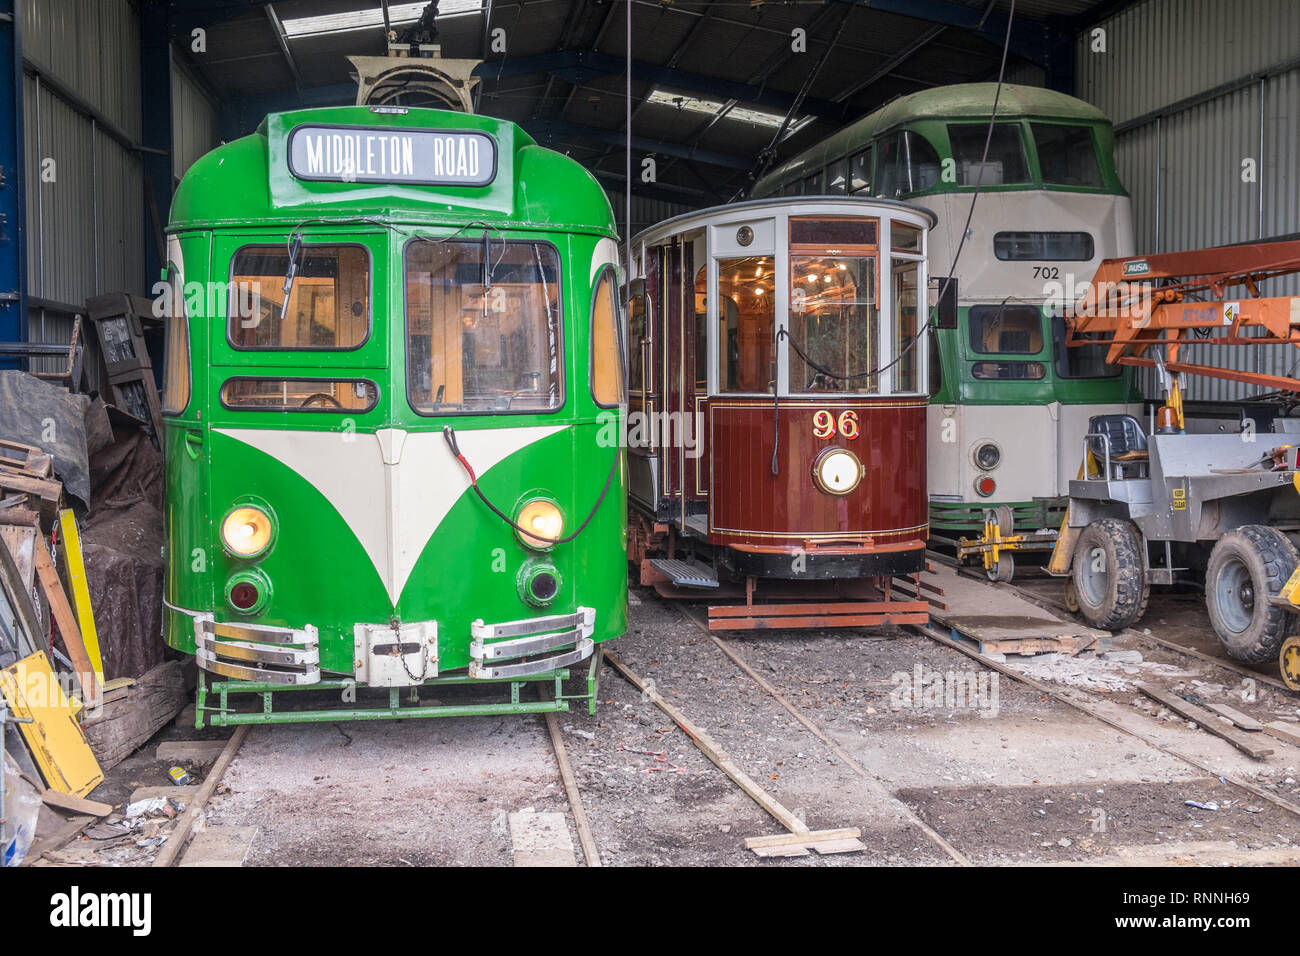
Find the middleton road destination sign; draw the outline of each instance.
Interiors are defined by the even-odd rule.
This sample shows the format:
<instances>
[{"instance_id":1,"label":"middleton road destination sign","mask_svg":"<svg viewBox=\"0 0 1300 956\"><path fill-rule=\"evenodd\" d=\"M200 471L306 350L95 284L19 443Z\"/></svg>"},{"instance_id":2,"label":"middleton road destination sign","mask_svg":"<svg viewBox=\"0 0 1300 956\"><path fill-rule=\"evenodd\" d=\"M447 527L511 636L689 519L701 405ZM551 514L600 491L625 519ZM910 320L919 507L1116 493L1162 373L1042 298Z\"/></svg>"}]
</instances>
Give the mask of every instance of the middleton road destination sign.
<instances>
[{"instance_id":1,"label":"middleton road destination sign","mask_svg":"<svg viewBox=\"0 0 1300 956\"><path fill-rule=\"evenodd\" d=\"M289 166L294 176L301 180L453 186L487 186L493 181L496 171L496 144L491 136L481 131L445 131L387 128L332 127L304 125L292 130L289 147Z\"/></svg>"}]
</instances>

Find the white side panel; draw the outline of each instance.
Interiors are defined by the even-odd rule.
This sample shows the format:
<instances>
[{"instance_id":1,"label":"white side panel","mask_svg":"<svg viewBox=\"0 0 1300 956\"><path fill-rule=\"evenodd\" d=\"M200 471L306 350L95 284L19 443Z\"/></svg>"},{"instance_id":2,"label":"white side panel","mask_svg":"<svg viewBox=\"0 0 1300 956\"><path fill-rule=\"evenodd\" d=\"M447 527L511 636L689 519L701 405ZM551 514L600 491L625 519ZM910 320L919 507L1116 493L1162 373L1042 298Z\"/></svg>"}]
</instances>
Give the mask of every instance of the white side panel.
<instances>
[{"instance_id":1,"label":"white side panel","mask_svg":"<svg viewBox=\"0 0 1300 956\"><path fill-rule=\"evenodd\" d=\"M1141 419L1142 405L1064 405L1054 403L1044 406L929 405L928 413L928 494L965 502L985 501L974 490L975 480L984 473L974 466L973 451L986 441L993 441L1002 451L1002 461L989 472L998 486L990 502L1022 501L1068 494L1068 481L1077 476L1089 419L1095 415L1128 413Z\"/></svg>"},{"instance_id":2,"label":"white side panel","mask_svg":"<svg viewBox=\"0 0 1300 956\"><path fill-rule=\"evenodd\" d=\"M1131 201L1125 196L1039 191L983 193L979 196L968 237L957 262L960 303L1001 302L1011 295L1012 300L1040 302L1063 291L1072 299L1076 285L1090 281L1102 259L1134 254ZM1075 231L1091 233L1094 240L1094 257L1087 261L1000 261L994 254L994 235L1003 231ZM931 277L948 275L970 207L970 194L950 194L925 198L925 204L940 217L929 238L929 271Z\"/></svg>"}]
</instances>

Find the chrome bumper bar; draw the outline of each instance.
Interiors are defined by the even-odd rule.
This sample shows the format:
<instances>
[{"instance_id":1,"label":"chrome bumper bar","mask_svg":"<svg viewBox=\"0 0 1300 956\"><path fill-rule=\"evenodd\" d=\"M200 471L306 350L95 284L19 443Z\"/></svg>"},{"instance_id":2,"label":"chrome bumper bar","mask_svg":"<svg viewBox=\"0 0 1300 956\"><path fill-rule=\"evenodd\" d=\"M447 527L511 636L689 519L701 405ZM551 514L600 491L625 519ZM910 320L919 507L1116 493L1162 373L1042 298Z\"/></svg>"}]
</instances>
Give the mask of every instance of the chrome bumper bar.
<instances>
[{"instance_id":1,"label":"chrome bumper bar","mask_svg":"<svg viewBox=\"0 0 1300 956\"><path fill-rule=\"evenodd\" d=\"M216 622L211 613L194 615L194 632L197 663L206 671L230 678L286 685L308 685L321 680L318 632L316 627L309 625L296 629L259 625Z\"/></svg>"},{"instance_id":2,"label":"chrome bumper bar","mask_svg":"<svg viewBox=\"0 0 1300 956\"><path fill-rule=\"evenodd\" d=\"M576 613L568 615L556 615L488 625L478 618L471 626L469 677L486 680L506 679L543 673L576 663L590 656L595 648L593 640L595 609L579 607ZM507 664L491 665L485 662L526 658L530 659ZM532 656L559 649L557 654L544 657Z\"/></svg>"}]
</instances>

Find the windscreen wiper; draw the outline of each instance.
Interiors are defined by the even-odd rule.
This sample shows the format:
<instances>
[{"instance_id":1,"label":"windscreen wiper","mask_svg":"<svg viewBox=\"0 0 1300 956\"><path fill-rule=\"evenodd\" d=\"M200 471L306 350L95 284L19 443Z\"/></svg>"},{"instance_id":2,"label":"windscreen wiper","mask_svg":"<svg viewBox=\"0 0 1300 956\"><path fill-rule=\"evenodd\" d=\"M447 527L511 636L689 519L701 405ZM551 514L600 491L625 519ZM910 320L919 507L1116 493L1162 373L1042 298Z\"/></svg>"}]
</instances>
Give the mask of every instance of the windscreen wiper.
<instances>
[{"instance_id":1,"label":"windscreen wiper","mask_svg":"<svg viewBox=\"0 0 1300 956\"><path fill-rule=\"evenodd\" d=\"M286 276L283 284L284 306L287 307L290 296L298 269L298 264L303 243L301 234L295 234L290 251L290 259Z\"/></svg>"}]
</instances>

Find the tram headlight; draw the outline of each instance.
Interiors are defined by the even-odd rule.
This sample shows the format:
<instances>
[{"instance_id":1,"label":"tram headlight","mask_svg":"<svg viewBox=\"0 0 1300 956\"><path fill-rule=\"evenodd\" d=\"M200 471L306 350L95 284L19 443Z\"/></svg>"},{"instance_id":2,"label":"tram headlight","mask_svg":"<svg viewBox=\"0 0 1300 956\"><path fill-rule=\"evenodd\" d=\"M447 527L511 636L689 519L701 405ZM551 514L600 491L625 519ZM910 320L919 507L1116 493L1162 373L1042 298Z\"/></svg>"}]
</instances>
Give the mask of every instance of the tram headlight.
<instances>
[{"instance_id":1,"label":"tram headlight","mask_svg":"<svg viewBox=\"0 0 1300 956\"><path fill-rule=\"evenodd\" d=\"M974 449L972 456L976 467L982 471L990 471L996 468L1001 462L1002 454L1000 447L992 441L985 441L977 444Z\"/></svg>"},{"instance_id":2,"label":"tram headlight","mask_svg":"<svg viewBox=\"0 0 1300 956\"><path fill-rule=\"evenodd\" d=\"M860 461L850 450L832 447L822 451L815 461L813 471L815 482L822 491L835 495L845 495L855 489L862 480L863 470Z\"/></svg>"},{"instance_id":3,"label":"tram headlight","mask_svg":"<svg viewBox=\"0 0 1300 956\"><path fill-rule=\"evenodd\" d=\"M224 547L233 555L246 558L258 556L268 550L273 536L273 523L271 518L263 509L250 505L243 505L235 508L226 516L221 526L221 536Z\"/></svg>"},{"instance_id":4,"label":"tram headlight","mask_svg":"<svg viewBox=\"0 0 1300 956\"><path fill-rule=\"evenodd\" d=\"M519 534L521 542L526 546L535 550L547 550L554 546L555 540L562 536L564 526L562 514L555 503L546 499L534 499L525 503L519 511L515 522L522 530Z\"/></svg>"}]
</instances>

